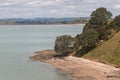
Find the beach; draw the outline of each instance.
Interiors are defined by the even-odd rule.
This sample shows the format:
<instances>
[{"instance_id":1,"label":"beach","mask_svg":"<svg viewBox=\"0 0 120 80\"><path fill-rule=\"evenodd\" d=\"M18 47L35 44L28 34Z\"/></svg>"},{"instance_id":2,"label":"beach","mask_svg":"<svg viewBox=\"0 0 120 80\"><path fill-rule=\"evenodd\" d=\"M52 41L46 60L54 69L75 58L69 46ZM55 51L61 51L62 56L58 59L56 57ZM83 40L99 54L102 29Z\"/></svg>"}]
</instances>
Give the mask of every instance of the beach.
<instances>
[{"instance_id":1,"label":"beach","mask_svg":"<svg viewBox=\"0 0 120 80\"><path fill-rule=\"evenodd\" d=\"M46 63L50 64L55 67L59 70L63 71L63 72L67 73L76 80L120 80L120 71L119 73L120 69L118 68L116 68L113 66L108 65L97 62L92 61L85 59L72 56L71 56L60 58L53 57L54 55L55 54L56 54L54 50L43 50L45 51L40 51L36 52L34 56L30 57L30 59L37 61L45 62ZM46 56L48 57L45 57Z\"/></svg>"}]
</instances>

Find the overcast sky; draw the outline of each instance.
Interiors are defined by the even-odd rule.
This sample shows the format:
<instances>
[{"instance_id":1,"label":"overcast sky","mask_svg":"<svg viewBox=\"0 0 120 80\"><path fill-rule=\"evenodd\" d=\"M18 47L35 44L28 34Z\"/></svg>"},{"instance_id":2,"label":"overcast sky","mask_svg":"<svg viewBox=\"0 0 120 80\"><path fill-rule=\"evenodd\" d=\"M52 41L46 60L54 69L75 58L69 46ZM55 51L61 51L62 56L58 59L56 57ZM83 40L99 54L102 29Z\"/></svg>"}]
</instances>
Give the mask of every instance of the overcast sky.
<instances>
[{"instance_id":1,"label":"overcast sky","mask_svg":"<svg viewBox=\"0 0 120 80\"><path fill-rule=\"evenodd\" d=\"M27 18L44 17L89 17L90 13L94 10L99 7L105 7L110 11L112 12L114 16L119 15L120 13L120 0L0 0L0 18Z\"/></svg>"}]
</instances>

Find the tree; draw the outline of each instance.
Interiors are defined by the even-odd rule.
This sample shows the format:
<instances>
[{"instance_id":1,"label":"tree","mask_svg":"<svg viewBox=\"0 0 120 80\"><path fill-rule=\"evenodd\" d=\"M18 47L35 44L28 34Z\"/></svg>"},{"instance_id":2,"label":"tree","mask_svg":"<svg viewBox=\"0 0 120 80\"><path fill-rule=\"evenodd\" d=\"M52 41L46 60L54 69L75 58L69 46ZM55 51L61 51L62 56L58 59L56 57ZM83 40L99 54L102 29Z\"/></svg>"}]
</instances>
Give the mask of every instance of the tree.
<instances>
[{"instance_id":1,"label":"tree","mask_svg":"<svg viewBox=\"0 0 120 80\"><path fill-rule=\"evenodd\" d=\"M120 15L116 16L114 20L111 22L109 26L110 26L110 28L116 29L120 29Z\"/></svg>"},{"instance_id":2,"label":"tree","mask_svg":"<svg viewBox=\"0 0 120 80\"><path fill-rule=\"evenodd\" d=\"M112 13L106 10L106 8L101 7L92 12L90 21L89 22L91 25L102 26L106 24L109 19L111 19L112 15Z\"/></svg>"},{"instance_id":3,"label":"tree","mask_svg":"<svg viewBox=\"0 0 120 80\"><path fill-rule=\"evenodd\" d=\"M92 45L90 46L95 45L96 45L97 41L98 43L99 34L95 29L91 28L89 28L85 29L82 33L82 34L76 36L76 44L83 46L85 46L90 45L88 46Z\"/></svg>"},{"instance_id":4,"label":"tree","mask_svg":"<svg viewBox=\"0 0 120 80\"><path fill-rule=\"evenodd\" d=\"M82 34L76 36L76 46L78 46L79 47L80 45L80 49L77 50L75 55L78 56L83 56L84 55L91 50L95 48L98 42L99 34L94 28L88 28L84 30Z\"/></svg>"},{"instance_id":5,"label":"tree","mask_svg":"<svg viewBox=\"0 0 120 80\"><path fill-rule=\"evenodd\" d=\"M58 36L55 42L55 47L54 48L55 50L59 55L66 56L70 53L74 51L75 47L74 46L75 42L74 38L73 38L69 35L65 35L61 36Z\"/></svg>"},{"instance_id":6,"label":"tree","mask_svg":"<svg viewBox=\"0 0 120 80\"><path fill-rule=\"evenodd\" d=\"M90 18L89 23L86 24L83 30L89 29L90 28L94 28L99 34L99 40L107 40L108 38L108 36L107 31L108 33L106 26L107 22L108 23L112 16L112 13L106 10L108 9L101 7L99 8L98 8L94 11L91 13L91 20Z\"/></svg>"}]
</instances>

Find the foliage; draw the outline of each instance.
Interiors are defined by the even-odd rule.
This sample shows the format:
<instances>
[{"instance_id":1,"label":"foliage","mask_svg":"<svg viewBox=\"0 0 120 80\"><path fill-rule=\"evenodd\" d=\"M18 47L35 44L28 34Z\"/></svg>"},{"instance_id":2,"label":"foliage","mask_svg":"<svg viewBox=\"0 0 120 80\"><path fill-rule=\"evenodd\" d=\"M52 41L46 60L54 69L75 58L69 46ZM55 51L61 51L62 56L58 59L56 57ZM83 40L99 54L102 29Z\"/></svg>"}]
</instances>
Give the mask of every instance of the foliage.
<instances>
[{"instance_id":1,"label":"foliage","mask_svg":"<svg viewBox=\"0 0 120 80\"><path fill-rule=\"evenodd\" d=\"M82 46L81 49L77 50L75 56L81 57L88 53L88 52L92 50L97 46L95 45L85 45L87 46Z\"/></svg>"},{"instance_id":2,"label":"foliage","mask_svg":"<svg viewBox=\"0 0 120 80\"><path fill-rule=\"evenodd\" d=\"M85 55L82 57L89 59L101 62L114 65L118 67L120 67L120 32L119 32L117 33L113 36L113 37L106 41L105 42L94 49L90 51Z\"/></svg>"},{"instance_id":3,"label":"foliage","mask_svg":"<svg viewBox=\"0 0 120 80\"><path fill-rule=\"evenodd\" d=\"M105 63L110 64L112 64L118 67L120 67L120 15L116 17L112 20L110 20L112 15L109 11L106 10L106 8L101 7L92 12L91 17L91 18L88 23L84 26L83 31L80 35L79 33L75 38L70 37L72 36L65 35L57 37L55 44L55 51L60 54L64 55L68 55L68 53L75 52L76 52L75 55L76 56L82 57L94 60ZM73 44L72 45L72 46L69 45Z\"/></svg>"},{"instance_id":4,"label":"foliage","mask_svg":"<svg viewBox=\"0 0 120 80\"><path fill-rule=\"evenodd\" d=\"M116 16L114 20L110 23L109 28L111 28L115 30L118 30L119 32L120 28L120 15L118 16Z\"/></svg>"},{"instance_id":5,"label":"foliage","mask_svg":"<svg viewBox=\"0 0 120 80\"><path fill-rule=\"evenodd\" d=\"M111 29L110 31L108 27L107 29L108 22L108 20L110 24L111 23L110 21L112 14L112 13L106 10L106 8L101 7L97 9L91 13L91 18L88 23L84 26L83 31L80 35L79 33L75 38L70 37L72 36L65 35L57 37L56 41L55 42L55 51L61 55L61 54L63 55L67 55L72 52L76 52L76 54L74 55L81 56L82 56L87 53L91 50L95 48L99 42L99 41L104 40L108 40L108 37L111 33ZM72 47L69 47L69 45L70 45L73 44Z\"/></svg>"},{"instance_id":6,"label":"foliage","mask_svg":"<svg viewBox=\"0 0 120 80\"><path fill-rule=\"evenodd\" d=\"M86 24L89 20L89 18L81 18L77 19L70 23L79 24L79 23L82 24Z\"/></svg>"},{"instance_id":7,"label":"foliage","mask_svg":"<svg viewBox=\"0 0 120 80\"><path fill-rule=\"evenodd\" d=\"M67 55L75 50L74 45L75 41L74 38L73 38L69 35L64 35L62 36L58 36L55 42L55 47L54 48L56 52L60 55L64 56L68 56Z\"/></svg>"},{"instance_id":8,"label":"foliage","mask_svg":"<svg viewBox=\"0 0 120 80\"><path fill-rule=\"evenodd\" d=\"M107 24L107 22L110 18L111 20L112 13L106 10L106 8L101 7L92 12L90 21L88 22L92 25L95 25L95 27L101 26Z\"/></svg>"},{"instance_id":9,"label":"foliage","mask_svg":"<svg viewBox=\"0 0 120 80\"><path fill-rule=\"evenodd\" d=\"M95 45L98 40L99 35L97 31L96 30L92 28L87 28L89 29L85 29L82 34L79 35L79 33L76 37L76 44L83 45Z\"/></svg>"},{"instance_id":10,"label":"foliage","mask_svg":"<svg viewBox=\"0 0 120 80\"><path fill-rule=\"evenodd\" d=\"M84 30L88 29L89 28L94 28L99 34L99 40L108 40L108 35L109 37L110 30L109 30L106 28L108 24L109 22L110 24L111 19L110 21L112 14L112 13L106 10L108 9L101 7L99 8L96 9L96 10L91 13L91 18L89 22L90 23L88 23L85 25Z\"/></svg>"},{"instance_id":11,"label":"foliage","mask_svg":"<svg viewBox=\"0 0 120 80\"><path fill-rule=\"evenodd\" d=\"M89 29L84 30L82 34L76 36L76 44L77 46L81 46L81 50L80 48L76 53L76 56L82 56L91 50L95 47L96 47L96 45L98 41L99 36L98 32L94 29L93 28L89 28Z\"/></svg>"},{"instance_id":12,"label":"foliage","mask_svg":"<svg viewBox=\"0 0 120 80\"><path fill-rule=\"evenodd\" d=\"M91 50L94 49L100 40L107 40L108 38L108 34L109 36L110 31L106 29L106 24L107 26L108 21L110 21L112 15L111 12L107 11L106 8L101 7L97 9L91 13L91 18L88 23L84 26L82 34L78 34L76 37L76 45L77 47L81 46L80 49L77 50L76 55L78 56L82 56L87 53Z\"/></svg>"}]
</instances>

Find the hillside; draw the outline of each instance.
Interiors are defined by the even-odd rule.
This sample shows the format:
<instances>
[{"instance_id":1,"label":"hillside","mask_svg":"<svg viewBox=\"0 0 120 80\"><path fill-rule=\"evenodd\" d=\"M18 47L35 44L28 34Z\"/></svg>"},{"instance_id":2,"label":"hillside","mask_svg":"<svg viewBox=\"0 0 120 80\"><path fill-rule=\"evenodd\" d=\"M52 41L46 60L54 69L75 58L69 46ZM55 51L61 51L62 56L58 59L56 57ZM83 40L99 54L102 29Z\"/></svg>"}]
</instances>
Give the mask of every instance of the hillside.
<instances>
[{"instance_id":1,"label":"hillside","mask_svg":"<svg viewBox=\"0 0 120 80\"><path fill-rule=\"evenodd\" d=\"M94 49L89 52L83 56L85 58L97 61L105 63L114 65L115 66L119 66L120 68L120 32L117 33L110 39L109 40L102 43Z\"/></svg>"},{"instance_id":2,"label":"hillside","mask_svg":"<svg viewBox=\"0 0 120 80\"><path fill-rule=\"evenodd\" d=\"M120 15L115 17L116 18L112 19L112 13L105 8L101 7L91 13L91 17L90 19L83 28L83 29L82 33L78 34L74 37L67 35L57 36L55 42L54 50L46 50L38 52L36 53L39 53L34 56L30 57L30 59L35 60L46 62L50 64L51 64L57 68L70 74L70 75L78 80L120 80L120 38ZM82 59L85 58L87 59Z\"/></svg>"},{"instance_id":3,"label":"hillside","mask_svg":"<svg viewBox=\"0 0 120 80\"><path fill-rule=\"evenodd\" d=\"M19 24L85 24L89 19L89 18L75 17L71 18L73 17L69 17L67 18L12 18L0 19L0 25L10 24L14 25L13 24L21 25Z\"/></svg>"},{"instance_id":4,"label":"hillside","mask_svg":"<svg viewBox=\"0 0 120 80\"><path fill-rule=\"evenodd\" d=\"M69 35L58 36L55 42L55 46L54 48L58 55L66 56L71 55L79 57L82 57L96 61L108 64L113 65L117 67L120 67L120 15L115 17L114 19L110 18L112 17L112 13L105 8L101 7L91 13L91 18L87 24L83 27L83 32L80 34L76 35L74 38Z\"/></svg>"}]
</instances>

